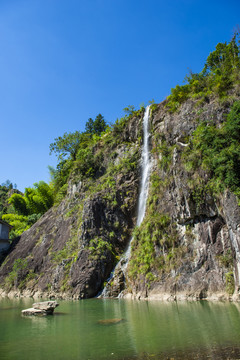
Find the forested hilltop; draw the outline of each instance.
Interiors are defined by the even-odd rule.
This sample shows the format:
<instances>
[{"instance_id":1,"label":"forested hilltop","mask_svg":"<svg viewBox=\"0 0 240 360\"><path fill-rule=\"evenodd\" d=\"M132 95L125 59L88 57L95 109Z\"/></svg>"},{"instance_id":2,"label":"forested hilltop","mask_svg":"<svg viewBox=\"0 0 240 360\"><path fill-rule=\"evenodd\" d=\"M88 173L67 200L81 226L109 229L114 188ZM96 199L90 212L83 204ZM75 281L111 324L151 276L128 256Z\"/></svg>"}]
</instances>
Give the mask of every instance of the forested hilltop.
<instances>
[{"instance_id":1,"label":"forested hilltop","mask_svg":"<svg viewBox=\"0 0 240 360\"><path fill-rule=\"evenodd\" d=\"M235 34L230 43L220 43L207 59L202 72L197 74L191 73L186 78L186 84L172 89L169 97L161 103L151 105L150 128L151 137L150 141L152 162L149 194L145 219L140 227L136 227L136 210L140 178L143 108L135 111L131 106L126 109L127 115L109 127L101 114L86 123L86 131L82 133L65 134L50 145L50 150L57 153L59 161L57 169L50 169L52 176L51 185L40 182L23 194L12 194L9 201L12 206L11 214L5 214L2 218L10 223L21 215L20 224L27 222L26 226L30 228L13 241L8 255L3 262L0 269L1 294L12 293L37 296L42 295L82 298L97 296L134 233L132 252L126 280L121 275L111 283L111 294L115 296L125 287L124 293L135 297L162 298L238 298L240 254L239 232L240 216L239 204L240 192L240 54L239 35ZM14 231L20 234L23 228L17 223ZM30 221L35 222L31 227Z\"/></svg>"}]
</instances>

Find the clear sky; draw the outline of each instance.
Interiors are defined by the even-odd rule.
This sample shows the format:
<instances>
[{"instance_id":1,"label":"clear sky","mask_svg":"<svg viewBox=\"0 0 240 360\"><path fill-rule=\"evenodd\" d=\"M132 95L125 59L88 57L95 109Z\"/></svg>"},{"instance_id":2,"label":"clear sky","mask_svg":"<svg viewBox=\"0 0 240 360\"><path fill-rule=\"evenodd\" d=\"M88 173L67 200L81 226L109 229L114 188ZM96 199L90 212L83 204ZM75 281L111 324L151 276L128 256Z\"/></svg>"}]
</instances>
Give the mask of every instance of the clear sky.
<instances>
[{"instance_id":1,"label":"clear sky","mask_svg":"<svg viewBox=\"0 0 240 360\"><path fill-rule=\"evenodd\" d=\"M128 105L133 105L137 108L143 103L147 104L149 100L161 101L169 94L172 87L182 83L186 74L191 70L196 73L201 70L208 55L218 43L230 40L236 27L240 21L240 0L174 0L170 1L151 0L0 0L0 120L1 148L0 184L9 179L21 190L41 180L49 181L48 165L56 165L55 155L49 155L49 144L65 132L84 131L85 124L89 117L95 118L98 113L102 114L109 123L124 115L122 109Z\"/></svg>"}]
</instances>

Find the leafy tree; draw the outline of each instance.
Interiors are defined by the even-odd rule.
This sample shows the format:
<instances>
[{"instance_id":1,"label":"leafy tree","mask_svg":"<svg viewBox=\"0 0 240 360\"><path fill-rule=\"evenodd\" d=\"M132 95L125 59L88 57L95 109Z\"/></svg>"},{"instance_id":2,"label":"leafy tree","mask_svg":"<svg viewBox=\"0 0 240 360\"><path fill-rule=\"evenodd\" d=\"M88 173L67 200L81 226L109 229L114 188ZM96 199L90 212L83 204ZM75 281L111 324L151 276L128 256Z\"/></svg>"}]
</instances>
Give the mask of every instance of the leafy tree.
<instances>
[{"instance_id":1,"label":"leafy tree","mask_svg":"<svg viewBox=\"0 0 240 360\"><path fill-rule=\"evenodd\" d=\"M233 69L240 66L239 52L239 48L236 41L238 34L236 33L228 44L226 42L217 44L215 51L211 52L206 61L205 67L204 68L204 72L210 72L217 73L220 69L222 73L227 72L227 73L231 73Z\"/></svg>"},{"instance_id":2,"label":"leafy tree","mask_svg":"<svg viewBox=\"0 0 240 360\"><path fill-rule=\"evenodd\" d=\"M46 183L43 181L38 182L40 183L35 183L33 188L26 188L25 190L24 197L27 207L28 211L28 215L35 214L44 214L53 204L54 200L52 188Z\"/></svg>"},{"instance_id":3,"label":"leafy tree","mask_svg":"<svg viewBox=\"0 0 240 360\"><path fill-rule=\"evenodd\" d=\"M82 137L82 133L78 132L80 131L76 131L73 133L66 133L61 137L55 138L55 142L50 144L50 153L51 155L54 151L57 155L58 153L58 157L59 161L64 159L66 155L70 155L73 160L75 160L78 149L81 142Z\"/></svg>"},{"instance_id":4,"label":"leafy tree","mask_svg":"<svg viewBox=\"0 0 240 360\"><path fill-rule=\"evenodd\" d=\"M40 203L44 213L46 211L53 206L54 200L52 188L46 183L44 181L40 181L40 182L34 184L36 190L35 201L37 200L39 205Z\"/></svg>"},{"instance_id":5,"label":"leafy tree","mask_svg":"<svg viewBox=\"0 0 240 360\"><path fill-rule=\"evenodd\" d=\"M9 199L8 202L13 205L15 212L19 215L26 216L36 214L43 214L52 206L54 201L52 188L48 184L43 181L34 184L34 188L26 188L23 195L14 193Z\"/></svg>"},{"instance_id":6,"label":"leafy tree","mask_svg":"<svg viewBox=\"0 0 240 360\"><path fill-rule=\"evenodd\" d=\"M23 195L14 193L16 194L11 194L13 195L9 198L8 203L13 205L15 212L20 215L28 215L29 211L27 208L27 204L25 199Z\"/></svg>"},{"instance_id":7,"label":"leafy tree","mask_svg":"<svg viewBox=\"0 0 240 360\"><path fill-rule=\"evenodd\" d=\"M129 105L123 109L124 112L128 115L134 114L132 113L135 111L135 107L133 105Z\"/></svg>"},{"instance_id":8,"label":"leafy tree","mask_svg":"<svg viewBox=\"0 0 240 360\"><path fill-rule=\"evenodd\" d=\"M13 226L12 237L19 235L26 230L36 222L49 208L53 206L54 200L53 191L52 187L43 181L34 184L34 188L26 188L24 194L15 193L11 195L7 202L13 206L13 213L4 214L2 217L11 225Z\"/></svg>"}]
</instances>

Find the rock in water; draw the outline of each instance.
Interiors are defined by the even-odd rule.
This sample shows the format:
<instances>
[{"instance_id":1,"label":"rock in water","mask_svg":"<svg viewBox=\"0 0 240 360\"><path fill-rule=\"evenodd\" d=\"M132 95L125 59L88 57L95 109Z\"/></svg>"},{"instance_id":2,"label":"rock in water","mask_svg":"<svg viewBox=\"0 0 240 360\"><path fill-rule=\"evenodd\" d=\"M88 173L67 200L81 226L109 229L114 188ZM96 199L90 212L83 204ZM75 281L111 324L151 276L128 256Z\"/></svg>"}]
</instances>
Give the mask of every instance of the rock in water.
<instances>
[{"instance_id":1,"label":"rock in water","mask_svg":"<svg viewBox=\"0 0 240 360\"><path fill-rule=\"evenodd\" d=\"M107 325L111 325L119 323L123 321L123 318L114 318L112 319L108 319L100 320L99 319L98 324Z\"/></svg>"},{"instance_id":2,"label":"rock in water","mask_svg":"<svg viewBox=\"0 0 240 360\"><path fill-rule=\"evenodd\" d=\"M42 302L34 303L32 307L28 309L22 310L22 314L25 315L52 315L54 310L59 304L55 301L44 301L46 302Z\"/></svg>"}]
</instances>

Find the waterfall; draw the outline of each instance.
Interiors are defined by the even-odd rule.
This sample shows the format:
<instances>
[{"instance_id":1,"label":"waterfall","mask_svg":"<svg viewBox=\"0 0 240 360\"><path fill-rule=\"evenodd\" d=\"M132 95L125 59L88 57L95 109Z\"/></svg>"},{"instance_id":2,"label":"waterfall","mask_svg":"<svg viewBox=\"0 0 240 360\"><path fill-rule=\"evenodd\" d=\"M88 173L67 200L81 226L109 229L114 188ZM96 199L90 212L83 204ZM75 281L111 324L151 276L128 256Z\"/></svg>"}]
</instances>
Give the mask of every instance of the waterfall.
<instances>
[{"instance_id":1,"label":"waterfall","mask_svg":"<svg viewBox=\"0 0 240 360\"><path fill-rule=\"evenodd\" d=\"M148 195L149 182L150 168L151 167L149 149L149 133L148 126L150 109L150 105L146 107L143 120L143 140L141 160L141 179L139 197L138 202L137 217L137 221L135 225L140 226L144 218L145 214ZM131 245L133 238L132 237L126 250L108 279L108 282L99 297L107 297L109 293L110 281L115 277L117 273L123 273L124 277L126 277L126 271L128 263L130 258L131 252Z\"/></svg>"},{"instance_id":2,"label":"waterfall","mask_svg":"<svg viewBox=\"0 0 240 360\"><path fill-rule=\"evenodd\" d=\"M149 136L148 125L150 109L150 105L146 107L146 108L143 120L143 139L141 169L141 180L139 196L138 203L137 217L137 221L136 226L140 226L144 218L145 214L148 195L149 180L150 168L151 162L150 164L149 147ZM126 262L126 268L130 257L131 251L131 246L132 238L126 251L124 255Z\"/></svg>"}]
</instances>

